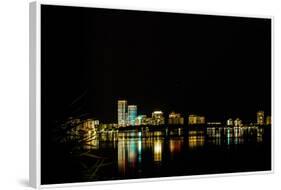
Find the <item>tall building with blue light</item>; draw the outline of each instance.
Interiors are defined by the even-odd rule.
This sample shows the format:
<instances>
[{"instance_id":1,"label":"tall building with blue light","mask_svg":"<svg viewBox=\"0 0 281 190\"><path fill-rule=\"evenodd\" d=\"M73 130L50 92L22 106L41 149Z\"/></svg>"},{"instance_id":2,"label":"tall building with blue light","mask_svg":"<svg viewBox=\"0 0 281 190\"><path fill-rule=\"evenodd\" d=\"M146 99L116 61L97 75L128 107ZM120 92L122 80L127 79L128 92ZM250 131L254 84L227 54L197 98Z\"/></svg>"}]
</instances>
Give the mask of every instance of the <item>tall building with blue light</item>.
<instances>
[{"instance_id":1,"label":"tall building with blue light","mask_svg":"<svg viewBox=\"0 0 281 190\"><path fill-rule=\"evenodd\" d=\"M136 122L137 114L137 106L135 105L128 105L128 120L127 124L131 126L134 126Z\"/></svg>"}]
</instances>

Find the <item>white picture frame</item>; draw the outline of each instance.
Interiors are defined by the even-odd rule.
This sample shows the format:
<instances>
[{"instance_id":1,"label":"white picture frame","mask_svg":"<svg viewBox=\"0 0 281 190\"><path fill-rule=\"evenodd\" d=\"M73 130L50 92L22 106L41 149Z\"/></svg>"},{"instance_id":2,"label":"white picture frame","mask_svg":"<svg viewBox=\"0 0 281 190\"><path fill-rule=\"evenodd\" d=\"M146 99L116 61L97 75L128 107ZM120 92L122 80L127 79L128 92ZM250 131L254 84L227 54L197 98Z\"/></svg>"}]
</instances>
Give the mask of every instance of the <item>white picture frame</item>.
<instances>
[{"instance_id":1,"label":"white picture frame","mask_svg":"<svg viewBox=\"0 0 281 190\"><path fill-rule=\"evenodd\" d=\"M35 188L56 187L66 187L77 186L118 183L137 182L141 182L165 180L170 180L211 177L230 176L260 174L270 174L274 173L274 122L274 116L273 107L271 111L272 116L271 149L271 171L244 172L238 173L231 173L204 175L172 177L151 178L141 179L134 179L118 181L117 180L92 182L71 183L48 185L41 185L41 137L41 83L41 31L41 14L40 9L41 5L56 5L69 6L82 7L105 8L132 10L141 10L136 7L118 7L114 6L110 7L98 6L94 4L78 3L72 3L60 1L38 1L30 3L30 16L29 20L30 24L29 29L29 51L30 63L29 72L30 80L29 78L30 94L29 98L30 116L29 120L30 122L29 137L30 141L29 146L29 173L30 185ZM274 50L274 35L273 31L274 24L274 20L273 16L241 15L234 15L234 14L195 12L183 10L168 10L146 9L144 11L155 11L183 13L205 14L212 15L253 17L256 18L266 18L271 19L271 45L272 43L271 52L272 56L271 57L272 91L272 95L274 88L273 78L274 62L273 56ZM272 103L274 100L272 96Z\"/></svg>"}]
</instances>

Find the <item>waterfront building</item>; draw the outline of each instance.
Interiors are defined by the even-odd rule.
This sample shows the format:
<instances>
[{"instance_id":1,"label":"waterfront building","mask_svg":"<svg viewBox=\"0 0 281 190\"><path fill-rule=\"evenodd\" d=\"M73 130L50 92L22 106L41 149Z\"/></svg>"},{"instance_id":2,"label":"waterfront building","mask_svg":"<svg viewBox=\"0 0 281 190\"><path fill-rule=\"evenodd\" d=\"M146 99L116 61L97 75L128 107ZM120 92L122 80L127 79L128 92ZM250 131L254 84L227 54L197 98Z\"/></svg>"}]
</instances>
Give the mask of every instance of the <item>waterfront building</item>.
<instances>
[{"instance_id":1,"label":"waterfront building","mask_svg":"<svg viewBox=\"0 0 281 190\"><path fill-rule=\"evenodd\" d=\"M151 119L152 125L161 125L165 124L165 120L163 114L163 112L161 111L155 111L152 113L152 117Z\"/></svg>"},{"instance_id":2,"label":"waterfront building","mask_svg":"<svg viewBox=\"0 0 281 190\"><path fill-rule=\"evenodd\" d=\"M234 124L233 119L231 118L229 118L226 123L228 127L229 126L233 126Z\"/></svg>"},{"instance_id":3,"label":"waterfront building","mask_svg":"<svg viewBox=\"0 0 281 190\"><path fill-rule=\"evenodd\" d=\"M184 118L180 116L182 115L179 113L172 112L169 114L168 123L168 124L175 125L183 125L184 123Z\"/></svg>"},{"instance_id":4,"label":"waterfront building","mask_svg":"<svg viewBox=\"0 0 281 190\"><path fill-rule=\"evenodd\" d=\"M137 113L137 106L135 105L128 105L128 121L127 125L132 126L134 126L136 121Z\"/></svg>"},{"instance_id":5,"label":"waterfront building","mask_svg":"<svg viewBox=\"0 0 281 190\"><path fill-rule=\"evenodd\" d=\"M117 107L118 111L117 109L118 119L118 125L124 127L122 126L126 126L127 120L127 101L125 100L118 100L118 109Z\"/></svg>"},{"instance_id":6,"label":"waterfront building","mask_svg":"<svg viewBox=\"0 0 281 190\"><path fill-rule=\"evenodd\" d=\"M191 125L201 124L205 124L205 117L204 116L192 115L194 114L188 116L188 124Z\"/></svg>"},{"instance_id":7,"label":"waterfront building","mask_svg":"<svg viewBox=\"0 0 281 190\"><path fill-rule=\"evenodd\" d=\"M95 127L95 120L91 119L86 119L82 124L82 129L84 130L88 130L95 129L96 125Z\"/></svg>"},{"instance_id":8,"label":"waterfront building","mask_svg":"<svg viewBox=\"0 0 281 190\"><path fill-rule=\"evenodd\" d=\"M266 125L271 125L271 116L267 116L266 119Z\"/></svg>"},{"instance_id":9,"label":"waterfront building","mask_svg":"<svg viewBox=\"0 0 281 190\"><path fill-rule=\"evenodd\" d=\"M135 125L140 126L141 125L145 125L146 122L145 122L147 118L147 116L145 115L139 115L136 117L135 124Z\"/></svg>"},{"instance_id":10,"label":"waterfront building","mask_svg":"<svg viewBox=\"0 0 281 190\"><path fill-rule=\"evenodd\" d=\"M242 125L242 120L238 118L237 117L234 121L234 126L237 127L241 127Z\"/></svg>"},{"instance_id":11,"label":"waterfront building","mask_svg":"<svg viewBox=\"0 0 281 190\"><path fill-rule=\"evenodd\" d=\"M143 125L152 125L153 124L152 119L151 117L145 117L144 119L143 117L142 124Z\"/></svg>"},{"instance_id":12,"label":"waterfront building","mask_svg":"<svg viewBox=\"0 0 281 190\"><path fill-rule=\"evenodd\" d=\"M264 115L264 111L258 111L257 114L257 124L260 125L264 125L265 120L264 116L265 117Z\"/></svg>"},{"instance_id":13,"label":"waterfront building","mask_svg":"<svg viewBox=\"0 0 281 190\"><path fill-rule=\"evenodd\" d=\"M100 122L98 121L100 120L94 120L94 125L97 126L98 126Z\"/></svg>"}]
</instances>

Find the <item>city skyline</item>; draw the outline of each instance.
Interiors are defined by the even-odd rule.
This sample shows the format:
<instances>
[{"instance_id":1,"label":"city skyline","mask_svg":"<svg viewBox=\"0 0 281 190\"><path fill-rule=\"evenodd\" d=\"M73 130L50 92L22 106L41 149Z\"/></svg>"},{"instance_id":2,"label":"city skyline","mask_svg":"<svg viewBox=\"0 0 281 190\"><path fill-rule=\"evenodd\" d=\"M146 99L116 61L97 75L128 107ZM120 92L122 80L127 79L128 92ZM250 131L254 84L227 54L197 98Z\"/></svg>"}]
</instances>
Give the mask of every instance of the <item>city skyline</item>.
<instances>
[{"instance_id":1,"label":"city skyline","mask_svg":"<svg viewBox=\"0 0 281 190\"><path fill-rule=\"evenodd\" d=\"M257 111L255 117L253 115L251 120L247 120L241 119L241 116L230 116L226 119L222 120L211 120L204 115L192 112L190 113L183 113L175 112L174 110L169 112L165 114L162 110L155 110L149 113L138 113L137 111L138 105L128 104L127 100L122 99L117 101L117 118L118 118L116 123L110 123L111 124L117 124L119 128L120 127L133 126L138 126L143 125L142 120L146 120L144 125L182 125L186 124L191 125L205 125L203 124L211 125L234 126L242 126L246 120L246 125L271 125L271 115L266 113L262 110ZM109 124L109 123L105 123L100 120L96 117L92 117L97 121L102 123L100 124ZM156 122L154 117L160 117L160 121ZM255 120L252 118L257 118Z\"/></svg>"}]
</instances>

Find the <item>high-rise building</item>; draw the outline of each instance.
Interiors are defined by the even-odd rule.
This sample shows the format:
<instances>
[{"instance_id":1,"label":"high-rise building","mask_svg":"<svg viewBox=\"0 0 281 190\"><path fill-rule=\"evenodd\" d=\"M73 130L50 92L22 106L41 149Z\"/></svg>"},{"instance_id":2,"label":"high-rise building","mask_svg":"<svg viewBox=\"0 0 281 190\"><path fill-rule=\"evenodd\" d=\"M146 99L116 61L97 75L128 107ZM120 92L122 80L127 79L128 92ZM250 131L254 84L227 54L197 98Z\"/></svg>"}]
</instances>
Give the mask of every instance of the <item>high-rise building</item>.
<instances>
[{"instance_id":1,"label":"high-rise building","mask_svg":"<svg viewBox=\"0 0 281 190\"><path fill-rule=\"evenodd\" d=\"M189 115L188 118L188 124L192 125L201 124L205 124L205 117L203 116L193 115Z\"/></svg>"},{"instance_id":2,"label":"high-rise building","mask_svg":"<svg viewBox=\"0 0 281 190\"><path fill-rule=\"evenodd\" d=\"M163 115L163 112L161 111L155 111L152 113L152 117L151 119L152 125L161 125L165 124L165 119Z\"/></svg>"},{"instance_id":3,"label":"high-rise building","mask_svg":"<svg viewBox=\"0 0 281 190\"><path fill-rule=\"evenodd\" d=\"M135 124L136 119L137 115L137 106L135 105L128 105L128 121L127 125L134 126Z\"/></svg>"},{"instance_id":4,"label":"high-rise building","mask_svg":"<svg viewBox=\"0 0 281 190\"><path fill-rule=\"evenodd\" d=\"M257 114L257 124L260 125L264 125L265 121L264 111L258 111Z\"/></svg>"},{"instance_id":5,"label":"high-rise building","mask_svg":"<svg viewBox=\"0 0 281 190\"><path fill-rule=\"evenodd\" d=\"M171 112L169 115L168 124L175 125L180 125L178 124L183 125L184 123L184 118L180 116L182 115L179 113Z\"/></svg>"},{"instance_id":6,"label":"high-rise building","mask_svg":"<svg viewBox=\"0 0 281 190\"><path fill-rule=\"evenodd\" d=\"M118 100L118 111L117 109L118 117L118 125L121 126L126 126L127 118L127 101L125 100Z\"/></svg>"}]
</instances>

